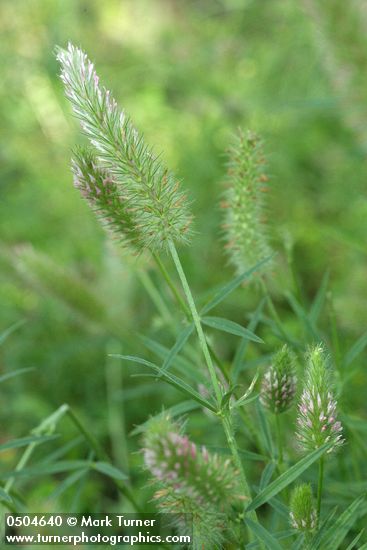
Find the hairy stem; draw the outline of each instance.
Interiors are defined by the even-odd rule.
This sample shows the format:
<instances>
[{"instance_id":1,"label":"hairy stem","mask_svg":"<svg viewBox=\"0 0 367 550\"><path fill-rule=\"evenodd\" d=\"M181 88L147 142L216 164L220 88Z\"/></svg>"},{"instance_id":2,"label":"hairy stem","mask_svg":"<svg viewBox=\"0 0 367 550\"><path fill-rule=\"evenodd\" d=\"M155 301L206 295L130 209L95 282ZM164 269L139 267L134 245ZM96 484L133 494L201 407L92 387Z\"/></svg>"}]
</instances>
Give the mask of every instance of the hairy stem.
<instances>
[{"instance_id":1,"label":"hairy stem","mask_svg":"<svg viewBox=\"0 0 367 550\"><path fill-rule=\"evenodd\" d=\"M282 434L280 417L279 413L275 415L276 427L277 434L278 452L278 462L280 470L282 468L283 460L283 447Z\"/></svg>"},{"instance_id":2,"label":"hairy stem","mask_svg":"<svg viewBox=\"0 0 367 550\"><path fill-rule=\"evenodd\" d=\"M170 241L169 248L184 291L194 324L197 331L199 342L207 365L219 409L220 407L222 394L207 343L205 335L203 331L200 318L187 280L174 244ZM251 499L251 495L246 476L238 451L237 444L234 436L234 432L231 418L230 411L222 411L220 416L229 447L233 457L234 464L238 468L241 478L244 494L247 499ZM253 520L257 522L257 516L254 510L249 515Z\"/></svg>"},{"instance_id":3,"label":"hairy stem","mask_svg":"<svg viewBox=\"0 0 367 550\"><path fill-rule=\"evenodd\" d=\"M319 471L318 482L317 503L317 522L319 525L320 519L321 506L322 492L323 487L324 469L324 456L322 456L319 461Z\"/></svg>"}]
</instances>

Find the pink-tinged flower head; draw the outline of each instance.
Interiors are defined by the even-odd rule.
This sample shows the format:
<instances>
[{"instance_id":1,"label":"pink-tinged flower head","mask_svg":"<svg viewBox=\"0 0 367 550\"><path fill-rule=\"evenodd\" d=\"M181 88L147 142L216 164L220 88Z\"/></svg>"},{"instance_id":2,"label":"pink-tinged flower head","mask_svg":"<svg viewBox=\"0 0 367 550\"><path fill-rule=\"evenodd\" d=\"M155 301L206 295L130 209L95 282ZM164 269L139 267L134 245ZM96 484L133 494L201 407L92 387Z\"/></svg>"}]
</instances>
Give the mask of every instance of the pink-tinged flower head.
<instances>
[{"instance_id":1,"label":"pink-tinged flower head","mask_svg":"<svg viewBox=\"0 0 367 550\"><path fill-rule=\"evenodd\" d=\"M296 391L296 386L297 382L295 368L295 359L293 354L289 348L285 345L275 356L272 364L266 372L263 378L261 389L260 398L262 404L272 412L276 414L281 413L290 408L293 403Z\"/></svg>"},{"instance_id":2,"label":"pink-tinged flower head","mask_svg":"<svg viewBox=\"0 0 367 550\"><path fill-rule=\"evenodd\" d=\"M333 444L327 452L329 453L335 450L345 442L342 434L343 430L341 422L337 420L337 403L332 392L330 368L323 348L319 345L310 350L307 360L308 361L304 388L300 400L298 407L297 430L296 436L302 449L306 451L310 451L318 448L327 443Z\"/></svg>"}]
</instances>

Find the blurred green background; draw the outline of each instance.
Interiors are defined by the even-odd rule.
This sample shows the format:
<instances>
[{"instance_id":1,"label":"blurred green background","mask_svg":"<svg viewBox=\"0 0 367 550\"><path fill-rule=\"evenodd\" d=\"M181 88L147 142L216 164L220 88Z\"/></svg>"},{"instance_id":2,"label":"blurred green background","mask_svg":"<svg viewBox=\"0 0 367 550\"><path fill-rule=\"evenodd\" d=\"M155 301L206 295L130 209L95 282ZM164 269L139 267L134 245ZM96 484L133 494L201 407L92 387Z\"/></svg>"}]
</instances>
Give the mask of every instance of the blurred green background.
<instances>
[{"instance_id":1,"label":"blurred green background","mask_svg":"<svg viewBox=\"0 0 367 550\"><path fill-rule=\"evenodd\" d=\"M219 203L225 171L224 151L238 125L259 132L265 140L271 178L268 214L273 246L279 253L271 284L281 317L292 326L294 316L282 293L290 282L285 251L292 247L295 268L307 303L313 299L325 272L329 270L337 320L345 342L354 340L365 330L366 290L366 257L367 39L367 10L364 2L269 0L35 0L2 0L0 7L1 48L0 113L1 120L0 181L0 332L19 320L25 320L0 349L1 373L32 366L32 371L1 386L1 440L22 436L65 401L74 406L104 445L113 447L116 462L127 460L118 444L119 433L127 432L165 405L177 402L177 393L158 384L149 386L123 375L106 356L109 350L139 353L141 346L137 333L145 332L171 346L172 340L135 272L148 261L124 257L108 240L95 218L72 185L70 169L71 148L81 140L77 124L64 97L54 53L55 45L65 46L69 40L83 48L94 62L101 78L155 148L180 177L194 203L195 233L192 247L181 252L195 292L200 295L233 276L223 252ZM240 301L233 298L225 305L225 314L242 323L248 310L257 302L251 293L242 293ZM47 483L32 489L35 501L50 490ZM231 358L231 340L219 349L224 356ZM10 452L3 460L10 465L15 458ZM365 401L362 393L356 392L356 404ZM166 293L152 268L151 277ZM351 389L366 379L361 373ZM84 502L91 505L87 490ZM64 426L66 441L70 426Z\"/></svg>"}]
</instances>

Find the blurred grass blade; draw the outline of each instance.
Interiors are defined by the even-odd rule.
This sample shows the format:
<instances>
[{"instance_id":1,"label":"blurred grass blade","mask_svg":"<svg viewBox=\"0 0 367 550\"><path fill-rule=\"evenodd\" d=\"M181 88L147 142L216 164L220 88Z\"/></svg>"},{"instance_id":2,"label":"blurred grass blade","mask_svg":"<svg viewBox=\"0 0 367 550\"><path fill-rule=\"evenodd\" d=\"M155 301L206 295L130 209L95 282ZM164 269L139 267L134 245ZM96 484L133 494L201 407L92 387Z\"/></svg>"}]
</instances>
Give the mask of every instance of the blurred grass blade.
<instances>
[{"instance_id":1,"label":"blurred grass blade","mask_svg":"<svg viewBox=\"0 0 367 550\"><path fill-rule=\"evenodd\" d=\"M296 479L308 468L324 454L333 445L328 443L304 457L275 480L256 496L254 498L245 511L252 511L268 501L269 499L277 494Z\"/></svg>"},{"instance_id":2,"label":"blurred grass blade","mask_svg":"<svg viewBox=\"0 0 367 550\"><path fill-rule=\"evenodd\" d=\"M273 535L273 536L277 541L280 540L288 538L295 534L293 530L287 530L285 531L280 531L274 534ZM246 545L246 550L255 550L259 549L264 547L263 546L261 542L256 541Z\"/></svg>"},{"instance_id":3,"label":"blurred grass blade","mask_svg":"<svg viewBox=\"0 0 367 550\"><path fill-rule=\"evenodd\" d=\"M0 376L0 383L17 376L19 376L25 373L30 372L36 370L32 367L28 367L30 368L24 368L13 371Z\"/></svg>"},{"instance_id":4,"label":"blurred grass blade","mask_svg":"<svg viewBox=\"0 0 367 550\"><path fill-rule=\"evenodd\" d=\"M261 461L262 462L267 460L267 456L259 454L252 452L240 449L238 449L238 452L241 456L242 457L247 460L257 461ZM231 451L226 447L220 447L216 446L206 445L207 449L222 454L231 455Z\"/></svg>"},{"instance_id":5,"label":"blurred grass blade","mask_svg":"<svg viewBox=\"0 0 367 550\"><path fill-rule=\"evenodd\" d=\"M362 495L354 500L350 506L338 517L324 534L322 540L322 550L334 550L338 548L359 517L367 513L367 509L366 506L361 506L365 499L365 495Z\"/></svg>"},{"instance_id":6,"label":"blurred grass blade","mask_svg":"<svg viewBox=\"0 0 367 550\"><path fill-rule=\"evenodd\" d=\"M47 497L47 501L55 500L58 498L71 487L77 483L82 477L89 473L89 469L81 469L73 473L65 479L62 482L58 484L57 488Z\"/></svg>"},{"instance_id":7,"label":"blurred grass blade","mask_svg":"<svg viewBox=\"0 0 367 550\"><path fill-rule=\"evenodd\" d=\"M232 292L246 280L250 278L257 270L272 259L275 255L272 255L259 262L252 268L241 274L235 278L230 282L224 285L219 289L211 300L204 306L200 312L200 315L203 315L207 313L217 305L221 302Z\"/></svg>"},{"instance_id":8,"label":"blurred grass blade","mask_svg":"<svg viewBox=\"0 0 367 550\"><path fill-rule=\"evenodd\" d=\"M2 488L0 486L0 500L3 501L10 503L14 502L13 501L9 494Z\"/></svg>"},{"instance_id":9,"label":"blurred grass blade","mask_svg":"<svg viewBox=\"0 0 367 550\"><path fill-rule=\"evenodd\" d=\"M349 366L358 356L359 354L363 352L363 351L367 345L367 332L365 332L357 341L346 354L344 360L344 362L345 366Z\"/></svg>"},{"instance_id":10,"label":"blurred grass blade","mask_svg":"<svg viewBox=\"0 0 367 550\"><path fill-rule=\"evenodd\" d=\"M314 300L311 306L309 313L309 318L312 324L316 325L321 313L322 309L324 305L329 282L329 278L330 274L328 270L324 275L321 284Z\"/></svg>"},{"instance_id":11,"label":"blurred grass blade","mask_svg":"<svg viewBox=\"0 0 367 550\"><path fill-rule=\"evenodd\" d=\"M32 436L16 439L4 444L0 445L0 452L7 451L7 450L22 447L32 443L38 444L57 439L60 436L56 435L52 435L48 436Z\"/></svg>"},{"instance_id":12,"label":"blurred grass blade","mask_svg":"<svg viewBox=\"0 0 367 550\"><path fill-rule=\"evenodd\" d=\"M94 462L96 463L92 463L92 468L97 471L105 475L114 479L120 480L122 481L128 479L128 477L122 470L117 468L106 462Z\"/></svg>"},{"instance_id":13,"label":"blurred grass blade","mask_svg":"<svg viewBox=\"0 0 367 550\"><path fill-rule=\"evenodd\" d=\"M276 463L274 462L269 462L264 469L261 476L259 489L260 491L264 490L267 485L268 485L273 474L276 468Z\"/></svg>"},{"instance_id":14,"label":"blurred grass blade","mask_svg":"<svg viewBox=\"0 0 367 550\"><path fill-rule=\"evenodd\" d=\"M298 318L311 338L317 341L322 340L322 338L313 325L308 317L306 312L291 293L287 291L284 294L291 307Z\"/></svg>"},{"instance_id":15,"label":"blurred grass blade","mask_svg":"<svg viewBox=\"0 0 367 550\"><path fill-rule=\"evenodd\" d=\"M74 470L82 469L90 469L92 463L88 461L84 460L71 460L69 461L62 461L54 463L48 464L43 463L36 466L34 466L0 474L0 479L6 479L16 477L33 477L46 475L50 474L61 473Z\"/></svg>"},{"instance_id":16,"label":"blurred grass blade","mask_svg":"<svg viewBox=\"0 0 367 550\"><path fill-rule=\"evenodd\" d=\"M318 531L312 540L310 544L310 550L322 550L320 546L321 543L323 538L324 534L329 527L333 522L334 525L333 519L335 516L338 508L335 506L322 523Z\"/></svg>"},{"instance_id":17,"label":"blurred grass blade","mask_svg":"<svg viewBox=\"0 0 367 550\"><path fill-rule=\"evenodd\" d=\"M232 321L223 318L217 317L202 317L201 320L203 324L212 328L244 338L260 343L264 343L262 339L257 336L251 331Z\"/></svg>"},{"instance_id":18,"label":"blurred grass blade","mask_svg":"<svg viewBox=\"0 0 367 550\"><path fill-rule=\"evenodd\" d=\"M162 371L165 371L169 369L172 363L183 347L192 333L194 329L194 325L193 323L188 326L184 328L177 338L176 342L169 352L162 366Z\"/></svg>"},{"instance_id":19,"label":"blurred grass blade","mask_svg":"<svg viewBox=\"0 0 367 550\"><path fill-rule=\"evenodd\" d=\"M250 529L259 541L265 544L266 548L270 550L282 550L282 548L276 539L263 527L258 523L255 522L248 518L245 518L245 523Z\"/></svg>"},{"instance_id":20,"label":"blurred grass blade","mask_svg":"<svg viewBox=\"0 0 367 550\"><path fill-rule=\"evenodd\" d=\"M239 374L243 368L243 363L244 357L247 349L248 343L248 338L243 338L240 342L237 348L233 363L233 372L234 380L236 381ZM253 332L255 331L259 323L264 306L267 300L265 297L260 302L258 306L253 314L249 323L247 329Z\"/></svg>"},{"instance_id":21,"label":"blurred grass blade","mask_svg":"<svg viewBox=\"0 0 367 550\"><path fill-rule=\"evenodd\" d=\"M206 400L197 392L193 388L177 377L169 373L164 372L156 365L144 359L134 356L128 356L113 354L111 356L144 365L155 371L156 374L160 375L159 377L186 395L196 400L203 406L216 413L216 407ZM153 376L153 375L143 375L146 376ZM154 375L155 378L158 376Z\"/></svg>"},{"instance_id":22,"label":"blurred grass blade","mask_svg":"<svg viewBox=\"0 0 367 550\"><path fill-rule=\"evenodd\" d=\"M304 545L304 541L305 537L303 533L299 535L292 545L290 550L303 550L305 546Z\"/></svg>"},{"instance_id":23,"label":"blurred grass blade","mask_svg":"<svg viewBox=\"0 0 367 550\"><path fill-rule=\"evenodd\" d=\"M360 532L353 540L348 546L346 549L347 550L353 550L364 532L364 530L363 528Z\"/></svg>"},{"instance_id":24,"label":"blurred grass blade","mask_svg":"<svg viewBox=\"0 0 367 550\"><path fill-rule=\"evenodd\" d=\"M264 412L264 410L259 400L257 400L255 406L259 423L260 430L258 431L263 443L263 446L268 450L269 456L274 457L274 447L269 427L267 418Z\"/></svg>"},{"instance_id":25,"label":"blurred grass blade","mask_svg":"<svg viewBox=\"0 0 367 550\"><path fill-rule=\"evenodd\" d=\"M27 322L24 320L20 320L9 327L4 331L0 334L0 346L2 345L9 336L19 328L25 324Z\"/></svg>"}]
</instances>

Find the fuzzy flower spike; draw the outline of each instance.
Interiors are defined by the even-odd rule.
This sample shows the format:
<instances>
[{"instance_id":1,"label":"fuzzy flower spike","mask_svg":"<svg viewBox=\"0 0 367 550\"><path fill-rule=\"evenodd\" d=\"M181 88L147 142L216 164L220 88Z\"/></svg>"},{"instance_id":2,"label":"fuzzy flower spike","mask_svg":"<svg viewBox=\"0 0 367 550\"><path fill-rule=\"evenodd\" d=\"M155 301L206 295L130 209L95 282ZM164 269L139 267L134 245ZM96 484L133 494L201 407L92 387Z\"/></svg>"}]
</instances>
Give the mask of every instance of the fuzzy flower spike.
<instances>
[{"instance_id":1,"label":"fuzzy flower spike","mask_svg":"<svg viewBox=\"0 0 367 550\"><path fill-rule=\"evenodd\" d=\"M107 213L106 223L117 232L125 243L133 243L140 251L147 248L153 251L167 247L169 242L184 243L188 241L191 218L186 198L179 190L179 182L171 172L164 167L160 160L146 144L124 112L118 106L110 91L101 86L93 64L82 50L69 43L67 50L59 48L57 52L57 58L61 65L61 78L64 84L66 94L86 136L96 151L95 170L104 170L107 178L113 182L108 189L114 188L114 193L100 194L97 209L102 217ZM74 161L74 175L84 171L85 164L90 164L90 155L85 158L79 152ZM82 181L83 195L91 204L96 205L94 192L89 193L90 184L86 185ZM93 182L96 174L92 171L88 174L83 173L84 180ZM108 213L113 205L112 223ZM116 223L120 212L121 223ZM97 187L93 186L93 191L97 191Z\"/></svg>"},{"instance_id":2,"label":"fuzzy flower spike","mask_svg":"<svg viewBox=\"0 0 367 550\"><path fill-rule=\"evenodd\" d=\"M317 525L317 513L311 486L308 484L303 484L298 486L293 490L290 501L290 522L293 528L299 531L306 532L313 532Z\"/></svg>"},{"instance_id":3,"label":"fuzzy flower spike","mask_svg":"<svg viewBox=\"0 0 367 550\"><path fill-rule=\"evenodd\" d=\"M297 436L301 448L305 451L311 451L320 447L324 444L329 442L333 444L328 453L338 449L344 442L341 422L337 420L337 403L334 397L332 388L330 367L324 350L322 346L318 345L311 349L308 355L305 383L298 408L297 431Z\"/></svg>"},{"instance_id":4,"label":"fuzzy flower spike","mask_svg":"<svg viewBox=\"0 0 367 550\"><path fill-rule=\"evenodd\" d=\"M260 397L261 403L274 414L278 414L286 411L292 406L296 391L296 387L297 381L295 367L295 356L286 344L275 354L272 364L264 375L261 388Z\"/></svg>"},{"instance_id":5,"label":"fuzzy flower spike","mask_svg":"<svg viewBox=\"0 0 367 550\"><path fill-rule=\"evenodd\" d=\"M200 549L204 547L213 548L219 547L229 526L234 509L242 510L244 499L240 491L239 473L234 468L229 458L223 458L210 452L204 447L199 447L183 434L181 427L166 415L160 415L151 419L146 426L144 436L144 460L146 468L150 471L157 489L155 497L160 510L166 513L175 513L184 520L186 514L192 514L194 534L194 548ZM184 523L180 523L179 529L184 532Z\"/></svg>"},{"instance_id":6,"label":"fuzzy flower spike","mask_svg":"<svg viewBox=\"0 0 367 550\"><path fill-rule=\"evenodd\" d=\"M235 137L233 144L229 152L227 177L225 182L227 187L221 206L225 209L225 218L223 227L225 232L226 247L230 261L238 273L242 273L270 255L271 251L268 241L267 229L265 221L265 194L268 189L267 184L268 178L264 170L265 159L264 159L262 143L258 136L250 131L244 133L240 132Z\"/></svg>"}]
</instances>

